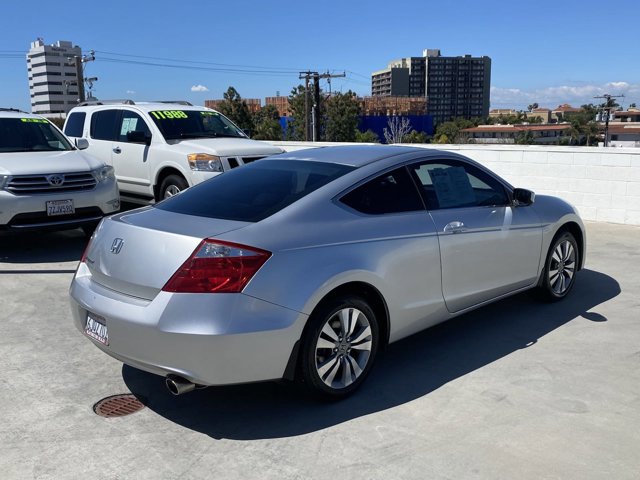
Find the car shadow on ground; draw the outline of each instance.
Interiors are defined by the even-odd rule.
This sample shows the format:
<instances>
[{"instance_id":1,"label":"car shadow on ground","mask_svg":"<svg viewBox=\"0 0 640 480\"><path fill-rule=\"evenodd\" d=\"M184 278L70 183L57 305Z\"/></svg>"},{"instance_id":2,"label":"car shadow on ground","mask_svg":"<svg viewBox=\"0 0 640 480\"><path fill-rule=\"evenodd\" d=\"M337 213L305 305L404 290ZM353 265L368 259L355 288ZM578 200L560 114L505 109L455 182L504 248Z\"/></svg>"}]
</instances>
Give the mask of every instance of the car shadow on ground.
<instances>
[{"instance_id":1,"label":"car shadow on ground","mask_svg":"<svg viewBox=\"0 0 640 480\"><path fill-rule=\"evenodd\" d=\"M590 270L582 270L570 296L562 302L550 304L538 302L526 293L512 297L464 315L391 345L379 358L369 378L353 396L338 402L328 403L315 400L300 389L286 383L267 383L207 388L176 397L166 390L163 378L123 365L122 374L127 387L153 411L173 422L212 437L242 440L288 437L301 435L336 425L346 421L403 404L426 395L453 380L491 363L518 350L532 346L543 336L571 321L603 322L608 319L591 309L620 294L619 284L612 277Z\"/></svg>"},{"instance_id":2,"label":"car shadow on ground","mask_svg":"<svg viewBox=\"0 0 640 480\"><path fill-rule=\"evenodd\" d=\"M19 264L56 263L62 262L79 261L88 239L80 228L77 229L51 232L0 232L0 263Z\"/></svg>"}]
</instances>

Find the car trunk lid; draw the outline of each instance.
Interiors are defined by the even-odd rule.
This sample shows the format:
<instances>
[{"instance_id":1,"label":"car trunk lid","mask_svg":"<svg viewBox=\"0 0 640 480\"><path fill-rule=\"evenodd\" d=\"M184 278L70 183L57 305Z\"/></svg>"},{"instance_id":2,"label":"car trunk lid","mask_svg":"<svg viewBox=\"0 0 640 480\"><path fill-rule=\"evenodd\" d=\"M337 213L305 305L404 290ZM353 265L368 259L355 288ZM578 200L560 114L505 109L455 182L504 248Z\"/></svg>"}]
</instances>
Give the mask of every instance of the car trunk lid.
<instances>
[{"instance_id":1,"label":"car trunk lid","mask_svg":"<svg viewBox=\"0 0 640 480\"><path fill-rule=\"evenodd\" d=\"M203 239L218 235L244 227L248 223L228 220L205 218L168 212L152 207L124 213L105 219L97 229L86 255L85 261L91 273L93 281L111 290L131 296L150 300L154 298L179 267L186 261Z\"/></svg>"}]
</instances>

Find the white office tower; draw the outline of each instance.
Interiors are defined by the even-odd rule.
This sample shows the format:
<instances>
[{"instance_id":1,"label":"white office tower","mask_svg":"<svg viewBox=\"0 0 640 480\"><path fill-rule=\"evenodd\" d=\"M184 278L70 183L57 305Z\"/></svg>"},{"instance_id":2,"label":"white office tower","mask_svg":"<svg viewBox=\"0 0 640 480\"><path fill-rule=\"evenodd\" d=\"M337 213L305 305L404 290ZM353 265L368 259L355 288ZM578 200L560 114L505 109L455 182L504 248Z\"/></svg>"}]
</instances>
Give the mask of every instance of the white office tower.
<instances>
[{"instance_id":1,"label":"white office tower","mask_svg":"<svg viewBox=\"0 0 640 480\"><path fill-rule=\"evenodd\" d=\"M45 45L44 40L40 38L31 43L31 48L27 55L28 74L32 113L41 114L56 114L65 113L78 102L78 85L74 57L82 55L81 48L68 41L59 41L52 45Z\"/></svg>"}]
</instances>

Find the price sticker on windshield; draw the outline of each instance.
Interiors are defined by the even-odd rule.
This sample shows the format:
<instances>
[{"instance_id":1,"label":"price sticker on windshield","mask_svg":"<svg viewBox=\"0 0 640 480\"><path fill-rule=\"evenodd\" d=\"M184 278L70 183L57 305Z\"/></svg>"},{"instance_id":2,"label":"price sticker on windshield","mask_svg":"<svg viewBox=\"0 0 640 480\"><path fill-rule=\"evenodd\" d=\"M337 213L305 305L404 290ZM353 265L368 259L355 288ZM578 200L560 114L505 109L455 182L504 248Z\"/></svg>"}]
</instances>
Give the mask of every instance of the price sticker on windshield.
<instances>
[{"instance_id":1,"label":"price sticker on windshield","mask_svg":"<svg viewBox=\"0 0 640 480\"><path fill-rule=\"evenodd\" d=\"M48 121L44 119L34 118L20 118L21 122L30 123L48 123Z\"/></svg>"},{"instance_id":2,"label":"price sticker on windshield","mask_svg":"<svg viewBox=\"0 0 640 480\"><path fill-rule=\"evenodd\" d=\"M187 119L188 115L184 111L176 110L164 110L162 111L151 111L150 114L154 116L156 119L161 120L172 119L170 120L177 119Z\"/></svg>"}]
</instances>

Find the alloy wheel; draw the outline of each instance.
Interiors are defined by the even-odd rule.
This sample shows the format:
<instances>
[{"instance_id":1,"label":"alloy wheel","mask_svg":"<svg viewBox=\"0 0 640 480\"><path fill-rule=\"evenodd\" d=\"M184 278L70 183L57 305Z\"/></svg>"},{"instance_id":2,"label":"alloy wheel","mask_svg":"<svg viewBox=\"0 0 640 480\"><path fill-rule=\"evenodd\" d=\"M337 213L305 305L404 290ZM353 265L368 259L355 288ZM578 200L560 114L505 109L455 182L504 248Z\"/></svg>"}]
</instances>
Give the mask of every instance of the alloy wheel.
<instances>
[{"instance_id":1,"label":"alloy wheel","mask_svg":"<svg viewBox=\"0 0 640 480\"><path fill-rule=\"evenodd\" d=\"M316 372L325 385L333 389L341 389L347 387L357 380L363 373L371 355L372 345L372 332L370 322L366 315L357 308L343 308L327 319L320 332L315 347L315 362Z\"/></svg>"},{"instance_id":2,"label":"alloy wheel","mask_svg":"<svg viewBox=\"0 0 640 480\"><path fill-rule=\"evenodd\" d=\"M555 295L563 295L570 287L574 277L576 265L576 252L572 243L568 240L564 240L557 244L553 252L549 265L548 276L549 284Z\"/></svg>"}]
</instances>

